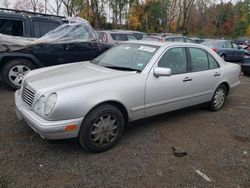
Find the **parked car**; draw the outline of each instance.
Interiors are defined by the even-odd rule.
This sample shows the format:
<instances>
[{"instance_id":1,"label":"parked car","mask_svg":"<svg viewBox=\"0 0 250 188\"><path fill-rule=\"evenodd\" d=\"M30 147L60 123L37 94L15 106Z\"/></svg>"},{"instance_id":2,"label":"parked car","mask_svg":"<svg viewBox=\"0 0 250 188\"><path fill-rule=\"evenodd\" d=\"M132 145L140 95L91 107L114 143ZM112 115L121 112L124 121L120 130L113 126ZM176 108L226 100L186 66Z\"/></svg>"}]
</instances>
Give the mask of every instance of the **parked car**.
<instances>
[{"instance_id":1,"label":"parked car","mask_svg":"<svg viewBox=\"0 0 250 188\"><path fill-rule=\"evenodd\" d=\"M56 28L60 25L64 23L64 21L65 17L50 15L40 13L36 13L25 11L16 10L10 9L0 8L0 33L8 35L24 37L35 38L39 38L47 33L52 30Z\"/></svg>"},{"instance_id":2,"label":"parked car","mask_svg":"<svg viewBox=\"0 0 250 188\"><path fill-rule=\"evenodd\" d=\"M99 37L99 40L104 43L113 44L123 41L127 41L138 40L134 33L129 32L131 31L113 30L108 30L104 31L99 31L97 32Z\"/></svg>"},{"instance_id":3,"label":"parked car","mask_svg":"<svg viewBox=\"0 0 250 188\"><path fill-rule=\"evenodd\" d=\"M32 69L55 65L89 60L93 59L111 47L111 45L99 42L96 34L90 25L86 22L80 22L64 24L51 31L42 37L36 40L27 38L14 37L0 34L0 67L2 79L5 84L11 88L16 89L20 87L24 76L27 73Z\"/></svg>"},{"instance_id":4,"label":"parked car","mask_svg":"<svg viewBox=\"0 0 250 188\"><path fill-rule=\"evenodd\" d=\"M245 58L241 66L241 69L244 74L250 76L250 56L246 57L248 58Z\"/></svg>"},{"instance_id":5,"label":"parked car","mask_svg":"<svg viewBox=\"0 0 250 188\"><path fill-rule=\"evenodd\" d=\"M164 41L164 37L163 37L156 35L151 35L147 36L144 36L142 40L149 41L158 41L163 42Z\"/></svg>"},{"instance_id":6,"label":"parked car","mask_svg":"<svg viewBox=\"0 0 250 188\"><path fill-rule=\"evenodd\" d=\"M197 43L195 41L188 37L182 36L165 36L165 41L170 42L180 42L193 43Z\"/></svg>"},{"instance_id":7,"label":"parked car","mask_svg":"<svg viewBox=\"0 0 250 188\"><path fill-rule=\"evenodd\" d=\"M200 44L206 40L201 38L195 37L190 37L190 39L191 39L196 43Z\"/></svg>"},{"instance_id":8,"label":"parked car","mask_svg":"<svg viewBox=\"0 0 250 188\"><path fill-rule=\"evenodd\" d=\"M228 40L208 40L202 43L201 44L209 47L219 54L225 61L232 62L242 62L244 58L244 55L248 55L249 53L248 51L243 49L232 41Z\"/></svg>"},{"instance_id":9,"label":"parked car","mask_svg":"<svg viewBox=\"0 0 250 188\"><path fill-rule=\"evenodd\" d=\"M120 43L91 61L51 67L30 71L25 77L21 90L16 91L15 100L17 116L25 121L44 139L53 139L78 138L80 143L85 149L95 152L101 152L110 148L118 142L122 136L125 124L132 121L206 102L212 111L218 111L223 107L227 96L240 84L239 77L241 71L239 65L224 62L217 54L210 49L202 45L187 43L166 43L146 41L136 41Z\"/></svg>"},{"instance_id":10,"label":"parked car","mask_svg":"<svg viewBox=\"0 0 250 188\"><path fill-rule=\"evenodd\" d=\"M111 31L124 32L128 32L133 34L137 39L138 40L142 40L143 37L147 35L146 33L138 31L130 30L113 30Z\"/></svg>"}]
</instances>

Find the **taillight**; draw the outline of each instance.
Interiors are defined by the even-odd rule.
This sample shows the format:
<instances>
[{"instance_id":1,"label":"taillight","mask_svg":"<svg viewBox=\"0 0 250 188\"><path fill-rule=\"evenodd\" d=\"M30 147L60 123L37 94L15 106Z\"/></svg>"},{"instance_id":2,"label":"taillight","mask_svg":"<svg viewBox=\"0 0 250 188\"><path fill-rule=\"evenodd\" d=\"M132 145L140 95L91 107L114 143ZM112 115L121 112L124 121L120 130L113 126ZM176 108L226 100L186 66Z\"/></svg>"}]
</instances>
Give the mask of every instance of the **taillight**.
<instances>
[{"instance_id":1,"label":"taillight","mask_svg":"<svg viewBox=\"0 0 250 188\"><path fill-rule=\"evenodd\" d=\"M219 50L216 48L212 48L213 51L216 52Z\"/></svg>"},{"instance_id":2,"label":"taillight","mask_svg":"<svg viewBox=\"0 0 250 188\"><path fill-rule=\"evenodd\" d=\"M102 40L104 43L108 43L108 38L106 33L104 33Z\"/></svg>"}]
</instances>

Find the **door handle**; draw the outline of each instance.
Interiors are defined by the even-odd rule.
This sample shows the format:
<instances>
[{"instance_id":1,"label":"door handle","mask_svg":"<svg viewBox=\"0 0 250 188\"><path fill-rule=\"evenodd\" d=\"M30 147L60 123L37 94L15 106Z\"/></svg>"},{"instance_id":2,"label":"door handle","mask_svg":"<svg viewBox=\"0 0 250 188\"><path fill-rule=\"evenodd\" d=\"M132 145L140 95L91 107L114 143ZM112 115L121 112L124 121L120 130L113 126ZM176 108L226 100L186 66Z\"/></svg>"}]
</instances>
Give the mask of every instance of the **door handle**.
<instances>
[{"instance_id":1,"label":"door handle","mask_svg":"<svg viewBox=\"0 0 250 188\"><path fill-rule=\"evenodd\" d=\"M183 81L184 82L192 81L192 78L188 77L185 77Z\"/></svg>"},{"instance_id":2,"label":"door handle","mask_svg":"<svg viewBox=\"0 0 250 188\"><path fill-rule=\"evenodd\" d=\"M220 76L221 74L217 72L213 75L216 77Z\"/></svg>"},{"instance_id":3,"label":"door handle","mask_svg":"<svg viewBox=\"0 0 250 188\"><path fill-rule=\"evenodd\" d=\"M65 46L66 50L68 50L74 46L74 44L66 44L66 48Z\"/></svg>"}]
</instances>

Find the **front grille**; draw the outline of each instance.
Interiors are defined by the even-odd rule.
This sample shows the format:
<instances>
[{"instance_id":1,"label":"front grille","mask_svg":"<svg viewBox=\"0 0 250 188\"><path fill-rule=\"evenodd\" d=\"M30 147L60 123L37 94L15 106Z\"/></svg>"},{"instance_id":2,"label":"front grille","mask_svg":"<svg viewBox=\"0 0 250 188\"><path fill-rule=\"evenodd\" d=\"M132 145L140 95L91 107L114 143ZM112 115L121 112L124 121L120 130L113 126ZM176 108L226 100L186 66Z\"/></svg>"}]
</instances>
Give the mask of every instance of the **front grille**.
<instances>
[{"instance_id":1,"label":"front grille","mask_svg":"<svg viewBox=\"0 0 250 188\"><path fill-rule=\"evenodd\" d=\"M22 99L27 105L31 107L33 103L35 96L35 91L31 88L25 83L23 84L22 95Z\"/></svg>"}]
</instances>

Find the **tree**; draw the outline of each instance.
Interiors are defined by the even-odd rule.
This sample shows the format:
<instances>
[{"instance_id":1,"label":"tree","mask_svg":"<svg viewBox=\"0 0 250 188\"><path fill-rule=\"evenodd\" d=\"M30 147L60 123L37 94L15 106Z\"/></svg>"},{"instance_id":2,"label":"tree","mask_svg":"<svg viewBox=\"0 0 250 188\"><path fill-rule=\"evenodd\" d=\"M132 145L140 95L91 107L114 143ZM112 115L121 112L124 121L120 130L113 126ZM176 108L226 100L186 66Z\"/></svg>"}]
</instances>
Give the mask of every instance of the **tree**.
<instances>
[{"instance_id":1,"label":"tree","mask_svg":"<svg viewBox=\"0 0 250 188\"><path fill-rule=\"evenodd\" d=\"M10 0L3 0L3 7L8 9L10 4L9 1Z\"/></svg>"},{"instance_id":2,"label":"tree","mask_svg":"<svg viewBox=\"0 0 250 188\"><path fill-rule=\"evenodd\" d=\"M14 7L15 9L27 11L39 12L40 13L44 12L44 6L41 2L40 0L19 0L15 3Z\"/></svg>"}]
</instances>

